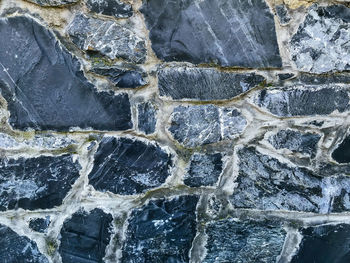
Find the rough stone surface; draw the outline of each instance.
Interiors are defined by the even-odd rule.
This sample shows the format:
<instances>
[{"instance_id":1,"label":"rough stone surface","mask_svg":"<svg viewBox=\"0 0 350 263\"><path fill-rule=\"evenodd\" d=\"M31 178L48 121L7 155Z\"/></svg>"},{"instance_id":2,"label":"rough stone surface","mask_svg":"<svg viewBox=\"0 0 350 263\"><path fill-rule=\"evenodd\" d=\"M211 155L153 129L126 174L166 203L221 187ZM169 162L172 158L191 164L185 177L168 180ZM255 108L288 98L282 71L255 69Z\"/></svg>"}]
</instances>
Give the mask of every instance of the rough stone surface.
<instances>
[{"instance_id":1,"label":"rough stone surface","mask_svg":"<svg viewBox=\"0 0 350 263\"><path fill-rule=\"evenodd\" d=\"M112 216L113 215L104 213L101 209L95 209L90 212L82 211L77 212L70 218L65 221L61 230L61 243L59 248L59 252L64 263L97 263L104 262L103 259L105 255L106 248L111 238Z\"/></svg>"},{"instance_id":2,"label":"rough stone surface","mask_svg":"<svg viewBox=\"0 0 350 263\"><path fill-rule=\"evenodd\" d=\"M206 245L207 253L203 263L230 262L252 262L267 263L276 262L277 258L280 254L282 250L286 233L280 223L272 222L256 222L252 221L242 222L231 218L222 220L209 222L206 225L205 231L208 236L207 244Z\"/></svg>"},{"instance_id":3,"label":"rough stone surface","mask_svg":"<svg viewBox=\"0 0 350 263\"><path fill-rule=\"evenodd\" d=\"M98 92L86 79L80 70L80 64L77 59L62 48L52 33L31 18L18 16L0 20L0 35L5 36L0 38L0 89L2 96L6 99L10 113L9 121L12 127L23 130L29 128L40 130L51 130L66 131L73 127L90 128L101 130L124 130L132 128L129 98L127 94L114 95L106 92Z\"/></svg>"},{"instance_id":4,"label":"rough stone surface","mask_svg":"<svg viewBox=\"0 0 350 263\"><path fill-rule=\"evenodd\" d=\"M349 163L350 161L350 136L347 136L338 146L333 152L331 157L339 163Z\"/></svg>"},{"instance_id":5,"label":"rough stone surface","mask_svg":"<svg viewBox=\"0 0 350 263\"><path fill-rule=\"evenodd\" d=\"M43 233L47 231L47 229L50 224L50 217L48 216L45 218L34 218L30 220L29 225L30 228L35 231Z\"/></svg>"},{"instance_id":6,"label":"rough stone surface","mask_svg":"<svg viewBox=\"0 0 350 263\"><path fill-rule=\"evenodd\" d=\"M276 13L278 17L281 24L284 25L288 24L289 23L291 19L289 15L288 9L287 9L286 5L282 4L275 6Z\"/></svg>"},{"instance_id":7,"label":"rough stone surface","mask_svg":"<svg viewBox=\"0 0 350 263\"><path fill-rule=\"evenodd\" d=\"M151 0L144 2L141 11L144 15L150 34L153 50L160 59L167 61L186 61L194 63L216 63L222 66L233 66L255 68L282 67L276 36L273 16L264 0L240 1L229 1L225 0L211 1L188 0L184 2L179 0L173 1Z\"/></svg>"},{"instance_id":8,"label":"rough stone surface","mask_svg":"<svg viewBox=\"0 0 350 263\"><path fill-rule=\"evenodd\" d=\"M81 168L77 161L74 162L71 155L66 154L61 156L42 156L34 158L27 158L21 157L17 159L12 159L0 158L0 211L21 208L31 210L52 208L56 206L61 205L64 198L69 191L76 180L79 176L79 169Z\"/></svg>"},{"instance_id":9,"label":"rough stone surface","mask_svg":"<svg viewBox=\"0 0 350 263\"><path fill-rule=\"evenodd\" d=\"M164 183L167 177L170 176L170 169L172 166L172 156L166 152L156 144L146 143L142 141L124 138L105 137L100 144L95 155L93 168L89 175L89 182L97 191L109 191L116 194L128 195L141 193L149 189L157 187Z\"/></svg>"},{"instance_id":10,"label":"rough stone surface","mask_svg":"<svg viewBox=\"0 0 350 263\"><path fill-rule=\"evenodd\" d=\"M233 139L243 131L247 124L246 119L234 108L217 107L213 105L201 105L197 106L179 106L174 109L171 118L171 124L168 130L177 141L188 147L193 147L218 142L224 140Z\"/></svg>"},{"instance_id":11,"label":"rough stone surface","mask_svg":"<svg viewBox=\"0 0 350 263\"><path fill-rule=\"evenodd\" d=\"M151 134L155 132L157 120L156 118L157 112L156 106L150 102L144 102L139 104L138 105L138 129L146 134Z\"/></svg>"},{"instance_id":12,"label":"rough stone surface","mask_svg":"<svg viewBox=\"0 0 350 263\"><path fill-rule=\"evenodd\" d=\"M184 177L184 184L193 187L207 186L211 186L215 184L218 180L218 179L222 172L223 166L222 158L222 154L218 153L212 154L205 154L195 153L191 158L188 170Z\"/></svg>"},{"instance_id":13,"label":"rough stone surface","mask_svg":"<svg viewBox=\"0 0 350 263\"><path fill-rule=\"evenodd\" d=\"M77 14L71 23L68 27L67 31L74 43L84 51L97 52L112 59L120 58L133 63L144 63L146 58L145 40L136 35L134 32L119 24L112 20L103 20L95 18L82 14Z\"/></svg>"},{"instance_id":14,"label":"rough stone surface","mask_svg":"<svg viewBox=\"0 0 350 263\"><path fill-rule=\"evenodd\" d=\"M119 0L85 0L86 5L88 9L95 13L102 14L108 16L113 16L117 18L126 18L132 16L133 14L132 6L123 2Z\"/></svg>"},{"instance_id":15,"label":"rough stone surface","mask_svg":"<svg viewBox=\"0 0 350 263\"><path fill-rule=\"evenodd\" d=\"M126 231L126 239L123 246L122 258L121 262L125 263L134 262L132 263L153 262L157 263L166 262L175 262L182 263L189 262L189 252L194 238L196 234L196 216L195 211L198 199L198 196L181 196L168 200L162 199L151 201L146 205L139 209L132 211L131 215L128 222L128 227Z\"/></svg>"},{"instance_id":16,"label":"rough stone surface","mask_svg":"<svg viewBox=\"0 0 350 263\"><path fill-rule=\"evenodd\" d=\"M77 2L80 0L26 0L26 1L37 4L41 6L48 7L53 6L51 7L62 6L78 3Z\"/></svg>"}]
</instances>

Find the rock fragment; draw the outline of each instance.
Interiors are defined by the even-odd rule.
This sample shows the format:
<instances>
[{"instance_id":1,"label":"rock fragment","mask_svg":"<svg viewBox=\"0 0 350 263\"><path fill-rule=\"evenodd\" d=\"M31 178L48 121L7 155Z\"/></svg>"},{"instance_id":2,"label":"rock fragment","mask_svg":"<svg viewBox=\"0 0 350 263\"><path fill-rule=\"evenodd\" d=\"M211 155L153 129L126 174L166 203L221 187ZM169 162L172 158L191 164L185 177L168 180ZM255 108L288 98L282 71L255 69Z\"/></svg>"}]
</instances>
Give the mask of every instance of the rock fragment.
<instances>
[{"instance_id":1,"label":"rock fragment","mask_svg":"<svg viewBox=\"0 0 350 263\"><path fill-rule=\"evenodd\" d=\"M37 4L44 7L53 7L64 6L74 4L78 2L80 0L26 0L26 1Z\"/></svg>"},{"instance_id":2,"label":"rock fragment","mask_svg":"<svg viewBox=\"0 0 350 263\"><path fill-rule=\"evenodd\" d=\"M47 230L47 229L51 222L50 221L50 216L45 217L47 218L34 218L30 220L29 224L29 228L37 232L45 233Z\"/></svg>"},{"instance_id":3,"label":"rock fragment","mask_svg":"<svg viewBox=\"0 0 350 263\"><path fill-rule=\"evenodd\" d=\"M85 0L86 5L90 11L95 13L102 14L108 16L112 16L118 18L127 18L133 15L132 5L124 3L123 1L117 0Z\"/></svg>"},{"instance_id":4,"label":"rock fragment","mask_svg":"<svg viewBox=\"0 0 350 263\"><path fill-rule=\"evenodd\" d=\"M333 152L331 157L339 163L349 163L350 161L350 136L347 136L338 146Z\"/></svg>"},{"instance_id":5,"label":"rock fragment","mask_svg":"<svg viewBox=\"0 0 350 263\"><path fill-rule=\"evenodd\" d=\"M138 104L137 108L138 112L138 129L144 133L146 134L150 134L154 133L156 129L157 118L157 110L155 105L151 102L145 102Z\"/></svg>"}]
</instances>

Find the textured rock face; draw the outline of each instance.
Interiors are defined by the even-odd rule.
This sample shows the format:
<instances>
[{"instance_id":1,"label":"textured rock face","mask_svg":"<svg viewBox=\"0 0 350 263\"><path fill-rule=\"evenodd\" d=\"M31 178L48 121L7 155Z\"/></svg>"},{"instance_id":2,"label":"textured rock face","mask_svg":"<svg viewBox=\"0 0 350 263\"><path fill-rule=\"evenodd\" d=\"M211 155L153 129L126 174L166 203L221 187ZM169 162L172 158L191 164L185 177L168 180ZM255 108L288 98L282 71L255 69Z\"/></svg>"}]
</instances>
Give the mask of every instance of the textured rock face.
<instances>
[{"instance_id":1,"label":"textured rock face","mask_svg":"<svg viewBox=\"0 0 350 263\"><path fill-rule=\"evenodd\" d=\"M77 161L73 161L72 156L66 154L61 156L54 157L48 156L42 156L35 158L4 159L0 159L0 210L14 209L21 208L31 210L52 208L56 206L61 205L64 198L69 191L76 180L79 176L79 172L80 166Z\"/></svg>"},{"instance_id":2,"label":"textured rock face","mask_svg":"<svg viewBox=\"0 0 350 263\"><path fill-rule=\"evenodd\" d=\"M122 25L118 24L112 20L104 20L98 19L82 14L77 14L71 23L68 27L67 31L74 43L84 51L92 51L97 52L112 59L118 58L135 63L141 63L145 62L146 54L145 41L139 37L133 32Z\"/></svg>"},{"instance_id":3,"label":"textured rock face","mask_svg":"<svg viewBox=\"0 0 350 263\"><path fill-rule=\"evenodd\" d=\"M282 25L286 25L291 19L289 15L288 10L286 6L287 5L282 4L275 6L277 17L278 15L279 20Z\"/></svg>"},{"instance_id":4,"label":"textured rock face","mask_svg":"<svg viewBox=\"0 0 350 263\"><path fill-rule=\"evenodd\" d=\"M66 50L62 49L52 33L28 17L13 17L6 19L0 19L0 35L7 35L0 39L0 89L2 96L6 99L10 113L9 123L15 128L23 130L29 128L40 130L49 130L66 131L73 127L90 128L101 130L124 130L132 127L129 99L127 94L115 95L105 92L98 92L85 78L80 70L80 65L77 59L71 56Z\"/></svg>"},{"instance_id":5,"label":"textured rock face","mask_svg":"<svg viewBox=\"0 0 350 263\"><path fill-rule=\"evenodd\" d=\"M252 221L242 222L235 220L231 218L218 221L213 221L206 224L205 230L208 237L207 243L206 245L207 253L203 263L228 262L254 262L265 263L276 262L277 257L281 254L286 234L281 225L281 224L273 222L256 222Z\"/></svg>"},{"instance_id":6,"label":"textured rock face","mask_svg":"<svg viewBox=\"0 0 350 263\"><path fill-rule=\"evenodd\" d=\"M143 102L145 103L140 103L138 106L138 129L146 134L151 134L155 132L156 125L157 119L156 120L157 111L155 105L154 105L150 102Z\"/></svg>"},{"instance_id":7,"label":"textured rock face","mask_svg":"<svg viewBox=\"0 0 350 263\"><path fill-rule=\"evenodd\" d=\"M41 6L47 7L51 6L55 7L56 6L61 6L73 4L78 2L80 0L27 0L25 1L31 2L37 4Z\"/></svg>"},{"instance_id":8,"label":"textured rock face","mask_svg":"<svg viewBox=\"0 0 350 263\"><path fill-rule=\"evenodd\" d=\"M105 255L106 248L111 238L112 216L103 212L101 209L95 209L90 212L80 211L76 213L69 219L65 221L61 230L61 243L59 249L60 254L64 263L75 263L79 262L84 263L95 263L104 262L103 259Z\"/></svg>"},{"instance_id":9,"label":"textured rock face","mask_svg":"<svg viewBox=\"0 0 350 263\"><path fill-rule=\"evenodd\" d=\"M189 262L189 252L194 238L196 234L196 216L195 211L198 199L196 196L180 196L169 200L162 199L151 201L143 207L132 212L129 221L128 229L126 231L126 239L123 246L122 263L126 263L131 262L135 263L148 262L177 262L182 263Z\"/></svg>"},{"instance_id":10,"label":"textured rock face","mask_svg":"<svg viewBox=\"0 0 350 263\"><path fill-rule=\"evenodd\" d=\"M333 152L331 157L339 163L349 163L350 161L350 136L347 136L338 146Z\"/></svg>"},{"instance_id":11,"label":"textured rock face","mask_svg":"<svg viewBox=\"0 0 350 263\"><path fill-rule=\"evenodd\" d=\"M170 169L172 165L172 156L166 152L156 144L148 144L141 141L125 138L120 138L106 137L101 142L95 156L93 168L89 175L89 182L97 191L108 191L117 194L127 195L141 193L148 189L160 186L170 174Z\"/></svg>"},{"instance_id":12,"label":"textured rock face","mask_svg":"<svg viewBox=\"0 0 350 263\"><path fill-rule=\"evenodd\" d=\"M243 131L247 124L246 119L234 108L229 108L217 107L213 105L201 105L199 106L179 106L174 109L171 119L171 124L169 128L169 131L176 140L186 146L191 147L213 143L215 143L223 140L232 139Z\"/></svg>"},{"instance_id":13,"label":"textured rock face","mask_svg":"<svg viewBox=\"0 0 350 263\"><path fill-rule=\"evenodd\" d=\"M302 71L317 73L322 73L332 71L341 71L350 69L350 55L349 51L350 47L349 40L350 42L350 9L342 5L334 5L326 7L319 7L316 5L310 8L309 12L305 19L304 23L300 25L298 30L291 40L291 55L297 67Z\"/></svg>"},{"instance_id":14,"label":"textured rock face","mask_svg":"<svg viewBox=\"0 0 350 263\"><path fill-rule=\"evenodd\" d=\"M153 50L160 59L167 61L186 61L194 63L214 63L224 66L234 66L255 68L276 67L282 66L279 50L276 38L274 20L269 8L263 0L241 1L229 1L225 0L213 1L205 1L191 0L183 2L179 0L175 1L152 0L144 2L141 11L144 15L152 43Z\"/></svg>"},{"instance_id":15,"label":"textured rock face","mask_svg":"<svg viewBox=\"0 0 350 263\"><path fill-rule=\"evenodd\" d=\"M47 231L47 229L50 224L50 217L48 216L45 218L35 218L30 220L29 225L30 228L35 231L43 233Z\"/></svg>"},{"instance_id":16,"label":"textured rock face","mask_svg":"<svg viewBox=\"0 0 350 263\"><path fill-rule=\"evenodd\" d=\"M132 16L133 13L131 5L118 0L87 0L85 1L87 6L92 12L109 16L113 16L117 18L126 18Z\"/></svg>"},{"instance_id":17,"label":"textured rock face","mask_svg":"<svg viewBox=\"0 0 350 263\"><path fill-rule=\"evenodd\" d=\"M215 69L191 68L174 68L165 68L158 71L158 83L160 95L170 97L176 100L186 99L207 100L221 100L230 99L243 93L255 87L264 82L265 78L263 76L253 73L241 74L237 73L221 72Z\"/></svg>"}]
</instances>

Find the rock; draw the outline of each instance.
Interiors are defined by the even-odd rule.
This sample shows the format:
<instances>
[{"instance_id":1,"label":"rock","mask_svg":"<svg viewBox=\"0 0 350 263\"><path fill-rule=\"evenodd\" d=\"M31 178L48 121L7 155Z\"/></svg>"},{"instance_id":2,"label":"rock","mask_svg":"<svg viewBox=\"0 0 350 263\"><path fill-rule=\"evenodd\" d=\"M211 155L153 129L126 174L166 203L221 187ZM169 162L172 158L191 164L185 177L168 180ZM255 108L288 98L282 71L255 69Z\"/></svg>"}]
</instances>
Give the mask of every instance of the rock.
<instances>
[{"instance_id":1,"label":"rock","mask_svg":"<svg viewBox=\"0 0 350 263\"><path fill-rule=\"evenodd\" d=\"M265 108L273 114L282 117L323 115L327 115L337 110L341 113L349 109L349 96L347 91L340 87L333 85L333 88L328 87L318 88L314 86L308 86L306 90L304 87L299 86L277 89L267 89L260 91L256 99L256 103L261 107Z\"/></svg>"},{"instance_id":2,"label":"rock","mask_svg":"<svg viewBox=\"0 0 350 263\"><path fill-rule=\"evenodd\" d=\"M184 177L184 184L192 187L209 186L213 186L217 181L222 172L223 168L222 155L219 153L210 154L206 154L194 153L191 158L189 168L187 172Z\"/></svg>"},{"instance_id":3,"label":"rock","mask_svg":"<svg viewBox=\"0 0 350 263\"><path fill-rule=\"evenodd\" d=\"M323 73L333 71L341 71L350 69L350 55L349 51L350 45L350 9L342 5L333 5L325 7L321 6L313 5L310 9L304 21L299 27L297 32L292 38L290 45L291 56L299 70L306 72L319 73Z\"/></svg>"},{"instance_id":4,"label":"rock","mask_svg":"<svg viewBox=\"0 0 350 263\"><path fill-rule=\"evenodd\" d=\"M61 236L61 243L59 248L59 252L64 263L75 263L80 262L85 263L97 263L104 262L103 259L105 255L106 248L110 241L112 229L112 215L104 213L101 209L96 208L90 212L80 211L74 213L70 219L65 220L62 228L60 232Z\"/></svg>"},{"instance_id":5,"label":"rock","mask_svg":"<svg viewBox=\"0 0 350 263\"><path fill-rule=\"evenodd\" d=\"M10 228L4 225L0 225L0 233L1 237L0 242L0 251L1 261L5 263L16 262L16 263L25 262L32 263L30 262L37 263L49 263L48 259L39 251L36 242L32 241L27 237L19 235Z\"/></svg>"},{"instance_id":6,"label":"rock","mask_svg":"<svg viewBox=\"0 0 350 263\"><path fill-rule=\"evenodd\" d=\"M30 220L29 227L30 228L35 231L43 233L47 232L47 229L51 222L50 221L50 216L45 217L47 218L34 218Z\"/></svg>"},{"instance_id":7,"label":"rock","mask_svg":"<svg viewBox=\"0 0 350 263\"><path fill-rule=\"evenodd\" d=\"M350 226L346 224L340 224L338 225L327 225L305 228L301 231L303 238L300 245L298 250L290 262L295 263L303 263L316 262L320 263L337 262L350 262L350 243L349 239L350 231Z\"/></svg>"},{"instance_id":8,"label":"rock","mask_svg":"<svg viewBox=\"0 0 350 263\"><path fill-rule=\"evenodd\" d=\"M202 63L215 63L221 66L234 66L250 68L278 68L282 66L276 35L273 15L264 0L240 1L231 1L225 0L211 1L189 0L185 2L181 0L150 0L144 2L141 11L145 18L146 24L149 30L153 50L159 58L165 61L186 61L197 64Z\"/></svg>"},{"instance_id":9,"label":"rock","mask_svg":"<svg viewBox=\"0 0 350 263\"><path fill-rule=\"evenodd\" d=\"M171 116L171 124L168 130L177 141L188 147L193 147L217 142L234 138L238 135L243 132L247 124L246 119L234 108L217 107L213 105L201 105L197 106L177 106L174 110Z\"/></svg>"},{"instance_id":10,"label":"rock","mask_svg":"<svg viewBox=\"0 0 350 263\"><path fill-rule=\"evenodd\" d=\"M142 193L149 189L157 187L164 183L167 177L170 176L170 169L173 165L172 156L156 144L146 143L142 141L126 138L105 137L101 142L94 157L94 165L92 170L88 176L90 184L98 191L109 191L116 194L129 195Z\"/></svg>"},{"instance_id":11,"label":"rock","mask_svg":"<svg viewBox=\"0 0 350 263\"><path fill-rule=\"evenodd\" d=\"M177 262L182 263L189 262L189 252L191 248L193 240L196 234L196 208L198 196L180 196L169 200L162 199L152 200L146 205L139 209L133 210L128 221L128 227L125 234L126 238L123 245L121 262L125 263L134 262L132 263L153 262Z\"/></svg>"},{"instance_id":12,"label":"rock","mask_svg":"<svg viewBox=\"0 0 350 263\"><path fill-rule=\"evenodd\" d=\"M350 136L347 136L338 146L333 152L332 154L332 158L339 163L350 163Z\"/></svg>"},{"instance_id":13,"label":"rock","mask_svg":"<svg viewBox=\"0 0 350 263\"><path fill-rule=\"evenodd\" d=\"M85 0L86 5L90 11L108 16L113 16L117 18L127 18L133 15L133 13L132 6L121 1L117 0Z\"/></svg>"},{"instance_id":14,"label":"rock","mask_svg":"<svg viewBox=\"0 0 350 263\"><path fill-rule=\"evenodd\" d=\"M278 74L278 77L280 81L288 80L294 77L294 74L292 73L280 73L282 74Z\"/></svg>"},{"instance_id":15,"label":"rock","mask_svg":"<svg viewBox=\"0 0 350 263\"><path fill-rule=\"evenodd\" d=\"M26 1L40 5L41 6L48 7L52 6L51 7L63 6L77 3L80 0L26 0Z\"/></svg>"},{"instance_id":16,"label":"rock","mask_svg":"<svg viewBox=\"0 0 350 263\"><path fill-rule=\"evenodd\" d=\"M288 129L286 130L280 130L275 134L269 137L268 141L274 148L279 149L288 149L293 152L296 152L304 154L314 158L316 154L317 150L317 145L321 137L320 135L311 133L302 133L298 131Z\"/></svg>"},{"instance_id":17,"label":"rock","mask_svg":"<svg viewBox=\"0 0 350 263\"><path fill-rule=\"evenodd\" d=\"M253 262L266 263L277 262L277 257L281 254L283 247L286 234L281 224L276 222L261 222L247 221L243 222L230 218L217 221L212 221L206 224L205 231L208 237L206 246L207 252L203 263L230 262Z\"/></svg>"},{"instance_id":18,"label":"rock","mask_svg":"<svg viewBox=\"0 0 350 263\"><path fill-rule=\"evenodd\" d=\"M17 16L0 19L0 34L8 37L0 39L0 87L1 95L6 99L10 113L9 122L13 128L23 130L30 128L37 130L46 130L67 131L74 127L78 127L82 129L90 128L100 130L124 130L132 128L130 105L127 94L116 95L106 92L99 92L86 79L81 71L81 66L78 60L62 47L52 33L32 19L26 16Z\"/></svg>"},{"instance_id":19,"label":"rock","mask_svg":"<svg viewBox=\"0 0 350 263\"><path fill-rule=\"evenodd\" d=\"M291 19L287 8L286 5L282 4L275 6L276 13L279 19L280 24L285 25L289 23Z\"/></svg>"},{"instance_id":20,"label":"rock","mask_svg":"<svg viewBox=\"0 0 350 263\"><path fill-rule=\"evenodd\" d=\"M34 158L27 158L21 157L17 159L5 158L0 158L0 211L21 208L30 210L41 209L46 209L61 205L63 200L72 187L79 175L80 166L78 162L73 160L71 155L66 154L59 156L41 156Z\"/></svg>"},{"instance_id":21,"label":"rock","mask_svg":"<svg viewBox=\"0 0 350 263\"><path fill-rule=\"evenodd\" d=\"M117 23L113 20L103 20L95 18L82 14L77 14L68 27L67 31L74 43L80 48L85 51L93 52L97 52L102 55L106 56L111 59L115 59L117 58L126 60L132 63L144 63L146 59L146 53L145 40L137 36L135 33L128 29L123 25Z\"/></svg>"},{"instance_id":22,"label":"rock","mask_svg":"<svg viewBox=\"0 0 350 263\"><path fill-rule=\"evenodd\" d=\"M137 108L138 112L138 129L144 133L147 134L151 134L155 132L157 120L156 116L157 114L157 110L155 105L150 102L144 102L139 104Z\"/></svg>"},{"instance_id":23,"label":"rock","mask_svg":"<svg viewBox=\"0 0 350 263\"><path fill-rule=\"evenodd\" d=\"M160 95L170 97L176 100L186 99L205 100L221 100L230 99L239 95L263 83L265 79L263 76L252 73L238 73L222 72L215 69L207 68L168 67L158 70L158 84Z\"/></svg>"}]
</instances>

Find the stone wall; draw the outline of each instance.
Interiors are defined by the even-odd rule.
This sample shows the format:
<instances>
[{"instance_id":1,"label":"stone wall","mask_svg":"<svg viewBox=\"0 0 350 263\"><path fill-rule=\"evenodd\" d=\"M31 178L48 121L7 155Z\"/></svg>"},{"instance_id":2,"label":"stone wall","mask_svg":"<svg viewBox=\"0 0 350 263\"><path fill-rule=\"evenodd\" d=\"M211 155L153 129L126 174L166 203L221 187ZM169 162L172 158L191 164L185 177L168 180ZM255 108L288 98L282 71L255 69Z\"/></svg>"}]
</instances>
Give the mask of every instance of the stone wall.
<instances>
[{"instance_id":1,"label":"stone wall","mask_svg":"<svg viewBox=\"0 0 350 263\"><path fill-rule=\"evenodd\" d=\"M350 73L350 5L348 1L268 0L0 0L0 252L1 262L72 262L76 263L111 262L135 263L216 262L295 262L350 262L350 176L349 93Z\"/></svg>"}]
</instances>

